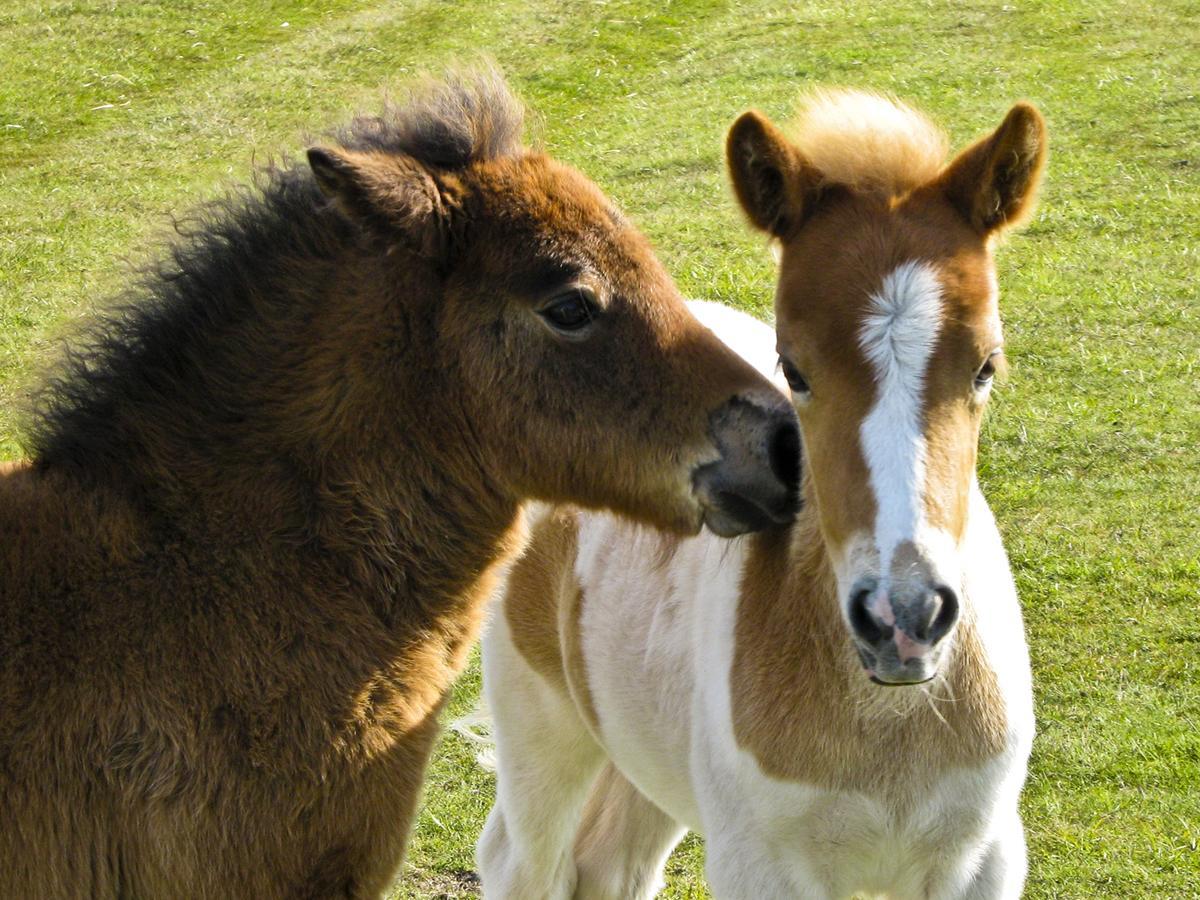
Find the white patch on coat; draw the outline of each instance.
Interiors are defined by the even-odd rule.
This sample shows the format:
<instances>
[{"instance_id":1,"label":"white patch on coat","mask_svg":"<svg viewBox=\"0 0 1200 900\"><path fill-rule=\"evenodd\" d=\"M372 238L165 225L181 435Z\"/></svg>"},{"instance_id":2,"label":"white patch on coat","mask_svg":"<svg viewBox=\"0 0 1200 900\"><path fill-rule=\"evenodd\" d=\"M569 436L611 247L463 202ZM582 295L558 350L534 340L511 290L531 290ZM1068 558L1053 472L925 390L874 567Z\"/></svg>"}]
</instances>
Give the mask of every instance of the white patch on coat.
<instances>
[{"instance_id":1,"label":"white patch on coat","mask_svg":"<svg viewBox=\"0 0 1200 900\"><path fill-rule=\"evenodd\" d=\"M688 300L687 304L689 309L698 320L747 362L775 384L786 395L791 396L786 382L778 367L778 355L775 351L776 335L772 327L740 311L716 302L695 300Z\"/></svg>"}]
</instances>

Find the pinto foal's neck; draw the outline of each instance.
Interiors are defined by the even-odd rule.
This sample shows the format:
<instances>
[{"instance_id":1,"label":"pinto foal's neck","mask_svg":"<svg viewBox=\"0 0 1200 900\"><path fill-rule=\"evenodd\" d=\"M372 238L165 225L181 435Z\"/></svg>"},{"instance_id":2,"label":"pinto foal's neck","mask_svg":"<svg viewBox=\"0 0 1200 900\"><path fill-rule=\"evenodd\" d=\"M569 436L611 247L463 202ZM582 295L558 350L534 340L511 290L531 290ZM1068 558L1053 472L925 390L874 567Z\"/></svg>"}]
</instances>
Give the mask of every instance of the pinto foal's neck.
<instances>
[{"instance_id":1,"label":"pinto foal's neck","mask_svg":"<svg viewBox=\"0 0 1200 900\"><path fill-rule=\"evenodd\" d=\"M1005 710L969 609L963 617L943 678L928 686L893 688L874 686L862 672L842 618L834 570L818 522L815 499L809 489L805 508L790 528L764 532L750 538L738 603L730 681L734 734L740 747L755 756L763 770L779 778L871 792L943 766L972 765L1001 749L1005 740Z\"/></svg>"}]
</instances>

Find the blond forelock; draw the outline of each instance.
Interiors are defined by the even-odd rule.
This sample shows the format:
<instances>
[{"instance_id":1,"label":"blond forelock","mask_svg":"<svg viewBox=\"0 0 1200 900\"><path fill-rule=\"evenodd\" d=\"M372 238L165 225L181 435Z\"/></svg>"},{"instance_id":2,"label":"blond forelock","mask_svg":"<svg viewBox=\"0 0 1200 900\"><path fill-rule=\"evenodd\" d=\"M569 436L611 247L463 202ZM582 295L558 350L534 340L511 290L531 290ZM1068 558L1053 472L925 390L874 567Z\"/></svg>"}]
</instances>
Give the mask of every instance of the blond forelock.
<instances>
[{"instance_id":1,"label":"blond forelock","mask_svg":"<svg viewBox=\"0 0 1200 900\"><path fill-rule=\"evenodd\" d=\"M787 132L807 160L822 176L824 182L846 186L856 191L890 197L902 195L935 177L942 168L948 153L947 136L920 112L896 100L870 92L847 89L819 89L804 94L798 102L797 113Z\"/></svg>"}]
</instances>

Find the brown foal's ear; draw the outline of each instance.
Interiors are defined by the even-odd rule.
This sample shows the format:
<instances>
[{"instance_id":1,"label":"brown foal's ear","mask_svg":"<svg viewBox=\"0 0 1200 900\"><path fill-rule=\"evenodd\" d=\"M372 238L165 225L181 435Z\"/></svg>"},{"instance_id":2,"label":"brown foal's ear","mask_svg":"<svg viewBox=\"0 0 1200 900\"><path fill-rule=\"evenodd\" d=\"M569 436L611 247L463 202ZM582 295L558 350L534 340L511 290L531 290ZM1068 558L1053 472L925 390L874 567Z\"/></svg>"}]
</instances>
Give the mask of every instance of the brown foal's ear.
<instances>
[{"instance_id":1,"label":"brown foal's ear","mask_svg":"<svg viewBox=\"0 0 1200 900\"><path fill-rule=\"evenodd\" d=\"M413 158L406 156L315 147L307 151L308 161L320 190L349 217L358 222L386 243L401 244L423 255L435 257L445 252L450 225L448 205L441 186L432 174Z\"/></svg>"},{"instance_id":2,"label":"brown foal's ear","mask_svg":"<svg viewBox=\"0 0 1200 900\"><path fill-rule=\"evenodd\" d=\"M1021 223L1031 214L1036 204L1036 196L1047 155L1047 135L1044 120L1036 108L1026 102L1015 104L995 133L980 140L957 156L937 180L950 201L976 230L986 236Z\"/></svg>"},{"instance_id":3,"label":"brown foal's ear","mask_svg":"<svg viewBox=\"0 0 1200 900\"><path fill-rule=\"evenodd\" d=\"M726 140L726 158L734 190L740 204L753 225L781 239L796 228L812 211L819 179L808 163L787 137L761 113L751 110L742 114L731 127Z\"/></svg>"}]
</instances>

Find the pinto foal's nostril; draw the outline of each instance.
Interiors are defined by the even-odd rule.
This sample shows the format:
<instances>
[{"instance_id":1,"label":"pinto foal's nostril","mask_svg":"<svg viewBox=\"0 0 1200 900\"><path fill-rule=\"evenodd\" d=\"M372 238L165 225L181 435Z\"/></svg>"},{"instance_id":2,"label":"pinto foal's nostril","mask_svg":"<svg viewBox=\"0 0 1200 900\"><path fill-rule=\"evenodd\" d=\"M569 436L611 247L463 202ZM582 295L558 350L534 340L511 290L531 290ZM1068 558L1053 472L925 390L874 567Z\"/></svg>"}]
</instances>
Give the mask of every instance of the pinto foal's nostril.
<instances>
[{"instance_id":1,"label":"pinto foal's nostril","mask_svg":"<svg viewBox=\"0 0 1200 900\"><path fill-rule=\"evenodd\" d=\"M871 589L864 588L854 592L849 605L849 617L851 625L857 635L868 644L876 644L883 640L891 637L894 631L892 626L885 625L878 621L867 607L867 601L871 594Z\"/></svg>"},{"instance_id":2,"label":"pinto foal's nostril","mask_svg":"<svg viewBox=\"0 0 1200 900\"><path fill-rule=\"evenodd\" d=\"M914 635L920 640L926 640L931 643L935 644L947 635L956 622L959 614L960 605L956 592L946 585L938 586L934 591L940 601L937 605L935 614L930 617L928 627L923 629L928 633L924 636Z\"/></svg>"},{"instance_id":3,"label":"pinto foal's nostril","mask_svg":"<svg viewBox=\"0 0 1200 900\"><path fill-rule=\"evenodd\" d=\"M959 602L956 594L950 587L943 585L934 589L927 599L923 613L916 622L911 636L919 641L935 644L947 634L956 622L959 610Z\"/></svg>"},{"instance_id":4,"label":"pinto foal's nostril","mask_svg":"<svg viewBox=\"0 0 1200 900\"><path fill-rule=\"evenodd\" d=\"M801 473L801 448L798 427L793 422L784 422L776 429L769 442L768 453L771 469L792 495L798 493Z\"/></svg>"}]
</instances>

